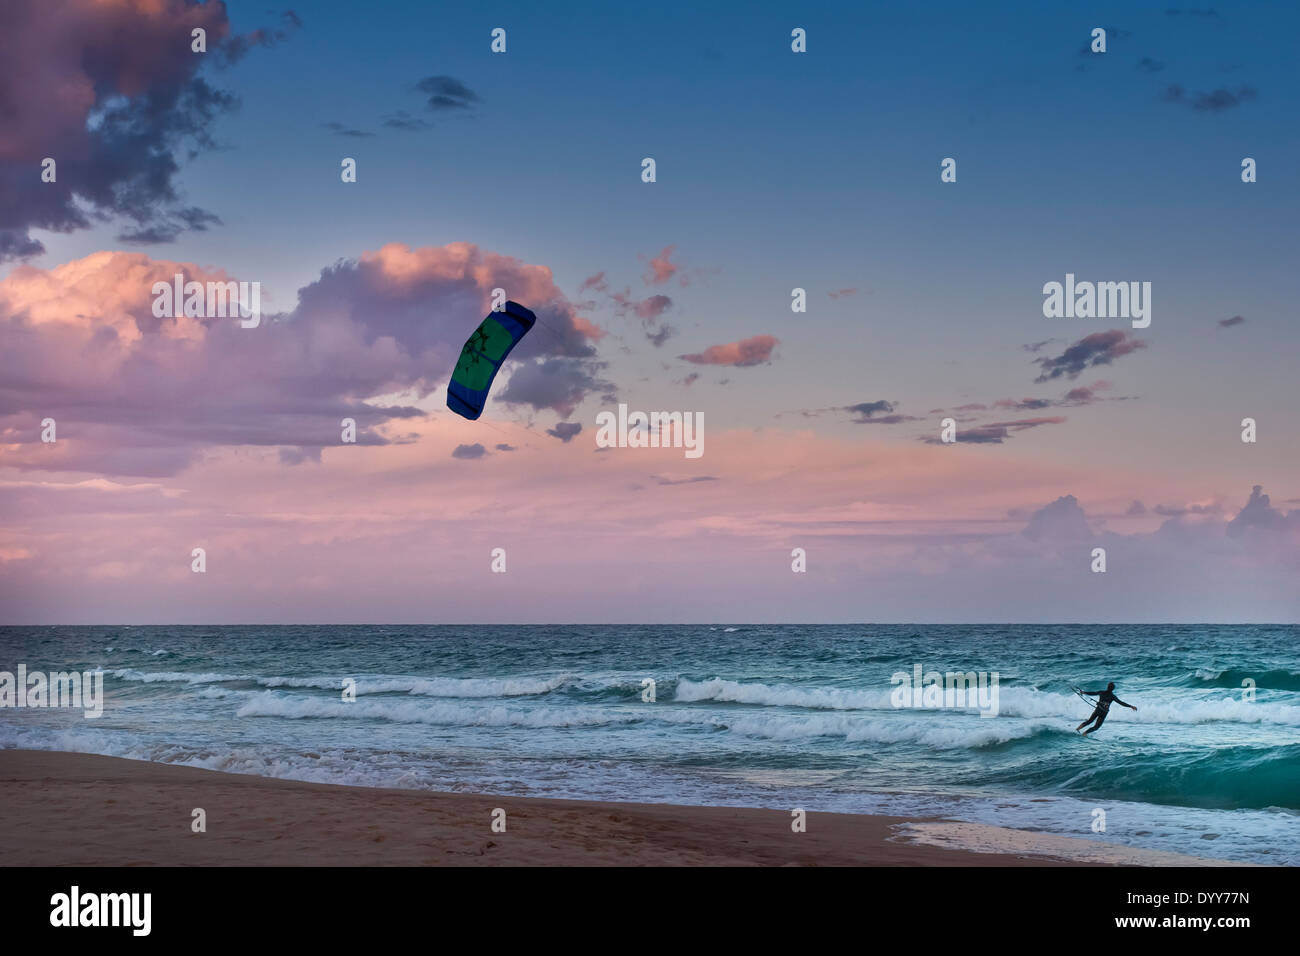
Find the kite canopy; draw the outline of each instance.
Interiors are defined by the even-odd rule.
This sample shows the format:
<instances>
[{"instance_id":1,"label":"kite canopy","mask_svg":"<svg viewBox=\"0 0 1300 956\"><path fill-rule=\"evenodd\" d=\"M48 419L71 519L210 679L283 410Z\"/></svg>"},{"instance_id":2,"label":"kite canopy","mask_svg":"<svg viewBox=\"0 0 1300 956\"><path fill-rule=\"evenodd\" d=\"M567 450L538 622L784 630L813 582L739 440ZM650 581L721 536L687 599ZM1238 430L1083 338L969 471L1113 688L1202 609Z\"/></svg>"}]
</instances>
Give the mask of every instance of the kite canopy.
<instances>
[{"instance_id":1,"label":"kite canopy","mask_svg":"<svg viewBox=\"0 0 1300 956\"><path fill-rule=\"evenodd\" d=\"M482 412L493 381L501 365L514 347L535 324L536 316L531 310L513 301L507 301L502 311L490 313L465 344L453 372L448 388L447 405L453 411L470 420L477 420Z\"/></svg>"}]
</instances>

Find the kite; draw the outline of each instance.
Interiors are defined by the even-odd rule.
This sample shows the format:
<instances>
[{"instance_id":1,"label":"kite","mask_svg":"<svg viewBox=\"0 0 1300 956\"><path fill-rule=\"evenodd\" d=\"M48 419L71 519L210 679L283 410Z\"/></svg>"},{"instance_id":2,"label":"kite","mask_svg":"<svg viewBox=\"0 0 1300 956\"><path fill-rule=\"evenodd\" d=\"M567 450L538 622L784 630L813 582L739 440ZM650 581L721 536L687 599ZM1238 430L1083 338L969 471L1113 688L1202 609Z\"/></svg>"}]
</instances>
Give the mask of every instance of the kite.
<instances>
[{"instance_id":1,"label":"kite","mask_svg":"<svg viewBox=\"0 0 1300 956\"><path fill-rule=\"evenodd\" d=\"M513 301L507 301L503 309L489 314L465 344L455 367L448 387L447 404L451 410L470 420L477 420L482 412L493 381L501 365L514 347L535 324L536 316L531 310Z\"/></svg>"}]
</instances>

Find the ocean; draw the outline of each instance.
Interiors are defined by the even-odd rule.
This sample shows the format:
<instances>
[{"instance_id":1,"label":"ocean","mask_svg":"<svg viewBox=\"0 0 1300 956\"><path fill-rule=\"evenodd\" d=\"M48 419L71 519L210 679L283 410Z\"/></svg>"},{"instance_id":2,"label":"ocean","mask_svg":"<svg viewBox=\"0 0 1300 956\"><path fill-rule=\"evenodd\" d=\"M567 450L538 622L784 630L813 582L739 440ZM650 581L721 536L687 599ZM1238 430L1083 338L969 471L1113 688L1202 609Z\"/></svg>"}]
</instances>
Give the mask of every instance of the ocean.
<instances>
[{"instance_id":1,"label":"ocean","mask_svg":"<svg viewBox=\"0 0 1300 956\"><path fill-rule=\"evenodd\" d=\"M104 713L94 720L73 709L0 707L0 747L76 751L327 783L527 796L936 816L1235 861L1300 864L1300 626L892 625L717 626L466 626L0 627L0 671L104 670ZM998 672L997 715L981 716L981 707L897 707L892 674L923 672ZM1091 710L1070 687L1100 690L1109 680L1136 712L1114 705L1102 730L1085 740L1072 730ZM355 681L355 702L343 701L344 680Z\"/></svg>"}]
</instances>

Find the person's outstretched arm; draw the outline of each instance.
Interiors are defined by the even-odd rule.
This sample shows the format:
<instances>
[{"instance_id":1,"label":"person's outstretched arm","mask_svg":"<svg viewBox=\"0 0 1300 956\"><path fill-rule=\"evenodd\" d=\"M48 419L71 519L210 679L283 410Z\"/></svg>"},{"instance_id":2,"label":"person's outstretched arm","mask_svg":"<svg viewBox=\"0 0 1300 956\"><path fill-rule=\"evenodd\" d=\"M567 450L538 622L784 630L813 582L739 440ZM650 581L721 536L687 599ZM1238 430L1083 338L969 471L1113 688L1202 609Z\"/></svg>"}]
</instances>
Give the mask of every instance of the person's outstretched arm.
<instances>
[{"instance_id":1,"label":"person's outstretched arm","mask_svg":"<svg viewBox=\"0 0 1300 956\"><path fill-rule=\"evenodd\" d=\"M1124 702L1115 696L1114 701L1122 706L1130 709L1137 710L1136 706L1128 704Z\"/></svg>"}]
</instances>

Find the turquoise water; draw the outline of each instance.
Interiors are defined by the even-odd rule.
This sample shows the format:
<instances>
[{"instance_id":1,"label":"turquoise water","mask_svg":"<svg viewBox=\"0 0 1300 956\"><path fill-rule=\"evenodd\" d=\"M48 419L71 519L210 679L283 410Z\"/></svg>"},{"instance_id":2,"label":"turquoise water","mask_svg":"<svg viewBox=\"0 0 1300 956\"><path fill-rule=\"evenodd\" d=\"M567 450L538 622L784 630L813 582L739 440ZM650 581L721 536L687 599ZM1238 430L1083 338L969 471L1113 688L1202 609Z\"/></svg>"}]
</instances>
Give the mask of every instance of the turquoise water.
<instances>
[{"instance_id":1,"label":"turquoise water","mask_svg":"<svg viewBox=\"0 0 1300 956\"><path fill-rule=\"evenodd\" d=\"M341 784L560 797L935 815L1233 860L1300 864L1300 626L621 626L91 627L0 628L0 670L105 670L105 715L92 721L71 710L0 708L0 747L70 750ZM981 717L979 708L895 708L891 675L919 664L927 671L999 672L997 716ZM1113 706L1103 729L1086 741L1072 731L1090 712L1069 685L1098 689L1110 680L1137 712ZM354 703L340 699L345 677L357 681ZM1091 831L1095 808L1106 810L1106 832ZM642 701L644 678L655 680L656 701ZM1255 681L1255 700L1244 700L1244 679Z\"/></svg>"}]
</instances>

